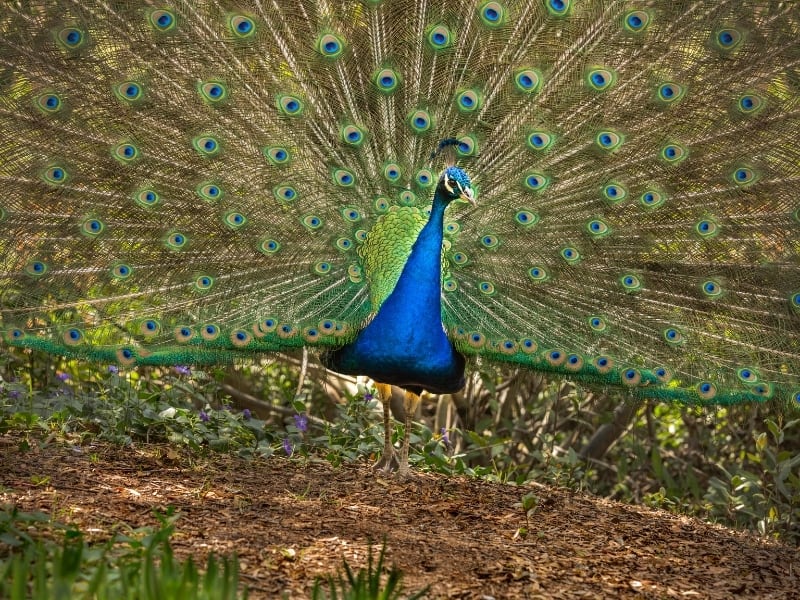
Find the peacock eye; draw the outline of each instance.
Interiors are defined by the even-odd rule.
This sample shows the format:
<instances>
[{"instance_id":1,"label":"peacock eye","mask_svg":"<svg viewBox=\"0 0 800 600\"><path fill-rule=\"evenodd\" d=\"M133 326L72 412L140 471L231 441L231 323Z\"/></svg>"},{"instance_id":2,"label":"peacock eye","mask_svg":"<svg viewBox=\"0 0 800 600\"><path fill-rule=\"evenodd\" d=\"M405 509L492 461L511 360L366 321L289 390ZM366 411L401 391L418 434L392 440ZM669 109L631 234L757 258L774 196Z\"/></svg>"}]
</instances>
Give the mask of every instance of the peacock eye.
<instances>
[{"instance_id":1,"label":"peacock eye","mask_svg":"<svg viewBox=\"0 0 800 600\"><path fill-rule=\"evenodd\" d=\"M455 188L457 185L457 184L456 180L452 179L450 179L448 180L448 184L451 188Z\"/></svg>"}]
</instances>

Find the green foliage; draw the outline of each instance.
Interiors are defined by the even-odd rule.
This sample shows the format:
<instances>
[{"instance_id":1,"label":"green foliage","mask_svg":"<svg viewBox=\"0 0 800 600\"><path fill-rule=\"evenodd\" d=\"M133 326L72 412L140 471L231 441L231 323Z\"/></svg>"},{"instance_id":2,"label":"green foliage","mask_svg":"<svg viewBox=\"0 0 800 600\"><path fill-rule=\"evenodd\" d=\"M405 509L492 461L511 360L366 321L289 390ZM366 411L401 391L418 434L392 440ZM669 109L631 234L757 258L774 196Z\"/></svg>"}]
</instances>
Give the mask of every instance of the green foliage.
<instances>
[{"instance_id":1,"label":"green foliage","mask_svg":"<svg viewBox=\"0 0 800 600\"><path fill-rule=\"evenodd\" d=\"M485 370L472 379L465 394L454 396L450 420L437 423L429 412L412 428L410 462L414 468L522 485L530 481L554 484L622 500L708 518L792 543L800 543L800 480L800 425L782 415L792 410L768 404L711 409L658 403L636 403L526 373ZM0 353L0 433L10 429L28 432L33 439L43 432L56 432L72 440L97 437L120 443L165 441L195 452L221 451L246 458L290 455L294 461L322 457L335 466L357 460L374 461L383 449L381 406L363 385L355 394L342 387L335 403L314 381L306 381L296 399L298 371L287 363L245 366L235 370L144 369L130 372L98 370L81 363L15 362L18 358ZM273 411L260 419L236 407L225 391L222 382L234 372L238 385L260 389ZM600 454L589 452L600 431L618 421L619 429ZM396 426L394 443L402 439L402 426Z\"/></svg>"},{"instance_id":2,"label":"green foliage","mask_svg":"<svg viewBox=\"0 0 800 600\"><path fill-rule=\"evenodd\" d=\"M113 366L106 373L85 371L77 377L60 370L49 387L29 391L19 382L10 383L0 397L0 432L10 429L33 429L54 430L73 437L94 437L125 445L134 441L171 443L197 452L207 448L214 451L230 452L246 458L271 456L275 437L265 430L263 421L248 416L246 412L234 413L221 395L218 382L203 371L192 372L187 367L151 372L152 378L146 378L135 372L122 374ZM218 406L217 411L211 408L212 402Z\"/></svg>"},{"instance_id":3,"label":"green foliage","mask_svg":"<svg viewBox=\"0 0 800 600\"><path fill-rule=\"evenodd\" d=\"M379 404L370 394L366 396L362 394L349 394L345 395L345 403L335 406L335 417L326 423L323 431L308 440L309 444L335 466L374 454L382 448L383 431L381 421L376 418L376 408Z\"/></svg>"},{"instance_id":4,"label":"green foliage","mask_svg":"<svg viewBox=\"0 0 800 600\"><path fill-rule=\"evenodd\" d=\"M238 562L236 557L219 559L210 554L203 573L198 570L191 557L185 561L175 560L170 543L177 517L173 514L159 515L160 527L155 530L145 528L136 530L127 535L116 535L103 545L88 544L78 529L51 522L48 516L40 513L21 513L13 509L0 512L0 540L10 548L9 553L0 556L0 597L12 600L67 600L72 598L106 600L232 600L248 597L246 592L238 593ZM60 544L50 538L59 533L63 539Z\"/></svg>"},{"instance_id":5,"label":"green foliage","mask_svg":"<svg viewBox=\"0 0 800 600\"><path fill-rule=\"evenodd\" d=\"M790 433L796 435L800 420L796 419L782 425L771 419L766 419L767 432L762 432L754 435L755 451L745 451L746 460L740 465L719 466L723 477L712 477L705 495L709 508L709 513L716 518L742 526L750 526L754 522L760 534L772 537L800 541L800 455L785 449Z\"/></svg>"},{"instance_id":6,"label":"green foliage","mask_svg":"<svg viewBox=\"0 0 800 600\"><path fill-rule=\"evenodd\" d=\"M526 525L517 529L514 538L519 537L525 539L528 535L531 529L531 519L538 508L539 502L538 496L532 492L530 492L523 495L520 504L521 509L525 512Z\"/></svg>"},{"instance_id":7,"label":"green foliage","mask_svg":"<svg viewBox=\"0 0 800 600\"><path fill-rule=\"evenodd\" d=\"M383 579L384 563L386 546L384 540L377 562L374 561L371 544L368 547L368 566L354 573L347 561L343 559L344 577L340 571L335 576L331 575L327 576L327 594L321 580L317 579L312 591L312 600L393 600L401 597L403 589L401 582L403 576L394 564ZM428 587L408 597L409 600L414 600L425 597Z\"/></svg>"}]
</instances>

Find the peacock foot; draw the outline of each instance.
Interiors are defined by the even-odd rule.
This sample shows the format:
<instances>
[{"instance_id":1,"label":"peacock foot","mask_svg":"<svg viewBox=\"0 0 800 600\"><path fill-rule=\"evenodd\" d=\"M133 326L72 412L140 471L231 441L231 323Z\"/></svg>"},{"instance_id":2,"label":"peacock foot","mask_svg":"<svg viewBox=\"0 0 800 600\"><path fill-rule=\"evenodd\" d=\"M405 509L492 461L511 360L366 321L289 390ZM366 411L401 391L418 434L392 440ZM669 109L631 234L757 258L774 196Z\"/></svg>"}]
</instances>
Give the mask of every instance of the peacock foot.
<instances>
[{"instance_id":1,"label":"peacock foot","mask_svg":"<svg viewBox=\"0 0 800 600\"><path fill-rule=\"evenodd\" d=\"M406 463L400 465L397 471L394 475L397 480L402 481L415 481L419 479L419 476L414 472L410 470L409 466L406 461Z\"/></svg>"},{"instance_id":2,"label":"peacock foot","mask_svg":"<svg viewBox=\"0 0 800 600\"><path fill-rule=\"evenodd\" d=\"M389 474L399 470L400 464L397 454L393 448L388 452L384 451L380 459L373 464L372 468L376 471L381 471L386 474Z\"/></svg>"}]
</instances>

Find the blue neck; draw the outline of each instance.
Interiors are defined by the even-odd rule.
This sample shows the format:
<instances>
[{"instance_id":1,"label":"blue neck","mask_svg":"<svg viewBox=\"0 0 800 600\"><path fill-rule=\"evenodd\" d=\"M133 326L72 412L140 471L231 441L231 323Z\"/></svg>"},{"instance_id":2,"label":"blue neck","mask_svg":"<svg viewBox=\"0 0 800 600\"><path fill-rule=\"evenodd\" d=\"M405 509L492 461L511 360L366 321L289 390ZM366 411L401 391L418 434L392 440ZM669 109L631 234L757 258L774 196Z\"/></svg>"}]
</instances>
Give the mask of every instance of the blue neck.
<instances>
[{"instance_id":1,"label":"blue neck","mask_svg":"<svg viewBox=\"0 0 800 600\"><path fill-rule=\"evenodd\" d=\"M417 238L395 288L384 304L392 302L390 310L393 314L393 319L399 319L406 322L397 324L402 328L416 329L423 325L427 327L435 326L441 330L441 253L442 249L444 213L447 205L436 192L434 198L429 219ZM394 312L401 307L402 311ZM384 311L383 305L379 313Z\"/></svg>"},{"instance_id":2,"label":"blue neck","mask_svg":"<svg viewBox=\"0 0 800 600\"><path fill-rule=\"evenodd\" d=\"M457 353L443 330L441 319L441 258L444 214L447 204L437 192L434 197L430 218L420 233L393 291L384 302L375 317L358 335L355 341L328 355L324 360L332 369L346 373L367 375L379 382L395 384L417 392L423 389L436 393L454 392L463 387L464 358Z\"/></svg>"}]
</instances>

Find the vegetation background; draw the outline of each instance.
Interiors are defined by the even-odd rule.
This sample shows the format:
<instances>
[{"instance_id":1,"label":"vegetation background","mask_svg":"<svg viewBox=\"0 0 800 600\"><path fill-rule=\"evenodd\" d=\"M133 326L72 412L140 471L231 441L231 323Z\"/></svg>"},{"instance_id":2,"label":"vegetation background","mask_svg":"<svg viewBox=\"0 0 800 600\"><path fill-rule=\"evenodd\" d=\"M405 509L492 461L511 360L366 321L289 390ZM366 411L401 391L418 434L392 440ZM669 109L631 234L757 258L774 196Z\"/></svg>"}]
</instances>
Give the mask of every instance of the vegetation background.
<instances>
[{"instance_id":1,"label":"vegetation background","mask_svg":"<svg viewBox=\"0 0 800 600\"><path fill-rule=\"evenodd\" d=\"M551 381L523 370L501 370L477 365L465 390L457 395L425 398L413 430L411 463L415 470L467 476L522 486L529 482L546 483L630 503L655 507L750 531L792 546L800 546L800 417L796 407L765 404L709 408L638 402L559 380ZM201 369L192 367L120 369L114 365L95 366L34 353L0 352L0 433L25 432L35 444L45 437L82 445L98 439L120 444L167 443L203 457L223 453L247 459L274 456L323 459L333 464L374 460L382 448L381 406L365 383L329 374L312 359L304 369L300 355L224 368ZM37 559L32 547L40 547L49 566L43 579L53 578L53 556L63 556L66 545L18 535L20 522L44 517L15 514L13 507L4 507L0 534L0 587L24 578L27 592L33 589ZM173 566L173 577L187 578L180 561L174 568L168 543L175 523L163 515L161 529L149 532L149 546L140 540L125 556L135 556L142 578L149 564ZM225 583L226 594L236 594L235 563L212 566L210 572ZM86 568L86 553L76 561L75 576ZM393 402L394 415L402 422L402 402Z\"/></svg>"}]
</instances>

